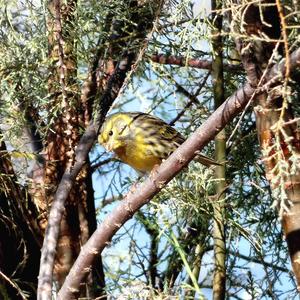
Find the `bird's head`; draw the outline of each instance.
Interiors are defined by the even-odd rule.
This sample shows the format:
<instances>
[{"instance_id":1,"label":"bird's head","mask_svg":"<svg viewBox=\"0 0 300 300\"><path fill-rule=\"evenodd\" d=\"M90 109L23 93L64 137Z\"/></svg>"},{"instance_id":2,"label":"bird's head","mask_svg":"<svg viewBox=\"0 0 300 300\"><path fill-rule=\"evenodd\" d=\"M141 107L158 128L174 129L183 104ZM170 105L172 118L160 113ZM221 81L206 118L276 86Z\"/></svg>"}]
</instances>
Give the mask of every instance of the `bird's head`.
<instances>
[{"instance_id":1,"label":"bird's head","mask_svg":"<svg viewBox=\"0 0 300 300\"><path fill-rule=\"evenodd\" d=\"M108 151L112 151L116 152L118 149L126 147L126 142L129 132L129 126L131 120L126 114L122 113L117 113L108 117L103 124L99 133L98 140L99 144L103 145Z\"/></svg>"}]
</instances>

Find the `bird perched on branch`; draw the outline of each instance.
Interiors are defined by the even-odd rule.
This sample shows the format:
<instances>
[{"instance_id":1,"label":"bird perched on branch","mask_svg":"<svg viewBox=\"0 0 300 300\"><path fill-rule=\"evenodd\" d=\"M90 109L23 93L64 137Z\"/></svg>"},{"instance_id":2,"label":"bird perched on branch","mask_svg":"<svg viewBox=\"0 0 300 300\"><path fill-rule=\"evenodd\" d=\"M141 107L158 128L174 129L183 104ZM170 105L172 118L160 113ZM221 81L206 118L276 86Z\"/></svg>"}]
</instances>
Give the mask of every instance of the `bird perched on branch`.
<instances>
[{"instance_id":1,"label":"bird perched on branch","mask_svg":"<svg viewBox=\"0 0 300 300\"><path fill-rule=\"evenodd\" d=\"M165 159L177 148L185 141L185 138L175 129L162 120L149 114L137 112L122 112L110 115L105 121L100 131L98 138L98 142L104 146L109 151L113 151L121 161L129 165L138 171L144 173L150 172L155 166L160 164ZM220 164L202 154L198 154L195 159L199 162L207 166Z\"/></svg>"}]
</instances>

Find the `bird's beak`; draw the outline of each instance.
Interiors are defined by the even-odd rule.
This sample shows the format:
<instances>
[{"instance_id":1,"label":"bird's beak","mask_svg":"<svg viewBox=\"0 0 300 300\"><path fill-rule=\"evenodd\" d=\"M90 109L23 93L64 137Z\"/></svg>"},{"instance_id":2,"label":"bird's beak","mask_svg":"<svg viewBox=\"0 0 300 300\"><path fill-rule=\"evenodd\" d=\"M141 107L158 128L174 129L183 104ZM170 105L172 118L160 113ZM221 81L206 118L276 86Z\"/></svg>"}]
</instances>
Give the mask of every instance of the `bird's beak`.
<instances>
[{"instance_id":1,"label":"bird's beak","mask_svg":"<svg viewBox=\"0 0 300 300\"><path fill-rule=\"evenodd\" d=\"M112 142L108 142L104 144L105 149L110 152L111 151L113 150L113 143Z\"/></svg>"},{"instance_id":2,"label":"bird's beak","mask_svg":"<svg viewBox=\"0 0 300 300\"><path fill-rule=\"evenodd\" d=\"M112 140L108 141L109 142L103 144L103 145L107 151L110 151L108 152L114 151L122 146L121 142L116 140Z\"/></svg>"}]
</instances>

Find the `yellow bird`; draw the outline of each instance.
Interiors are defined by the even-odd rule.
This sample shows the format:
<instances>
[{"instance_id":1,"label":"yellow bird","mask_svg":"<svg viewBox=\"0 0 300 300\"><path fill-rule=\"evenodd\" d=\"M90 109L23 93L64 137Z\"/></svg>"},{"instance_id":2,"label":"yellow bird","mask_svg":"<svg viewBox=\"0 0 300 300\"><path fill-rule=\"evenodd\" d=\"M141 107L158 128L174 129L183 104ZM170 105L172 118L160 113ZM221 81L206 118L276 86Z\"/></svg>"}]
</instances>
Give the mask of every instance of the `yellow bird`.
<instances>
[{"instance_id":1,"label":"yellow bird","mask_svg":"<svg viewBox=\"0 0 300 300\"><path fill-rule=\"evenodd\" d=\"M98 138L98 142L104 146L109 151L113 151L121 161L129 165L138 171L144 173L150 172L154 166L158 165L165 159L180 145L185 141L185 138L175 129L162 120L149 114L138 112L122 112L110 115L105 121L100 131ZM199 153L195 159L201 163L207 166L220 164L209 158Z\"/></svg>"}]
</instances>

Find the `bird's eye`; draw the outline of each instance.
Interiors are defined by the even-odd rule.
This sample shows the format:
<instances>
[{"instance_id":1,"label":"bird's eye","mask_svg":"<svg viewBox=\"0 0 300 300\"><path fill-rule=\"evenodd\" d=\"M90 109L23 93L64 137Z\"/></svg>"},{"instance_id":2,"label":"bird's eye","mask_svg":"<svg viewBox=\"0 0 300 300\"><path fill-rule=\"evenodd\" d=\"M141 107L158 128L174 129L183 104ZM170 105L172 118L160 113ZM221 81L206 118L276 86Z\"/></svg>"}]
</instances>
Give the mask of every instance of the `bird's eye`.
<instances>
[{"instance_id":1,"label":"bird's eye","mask_svg":"<svg viewBox=\"0 0 300 300\"><path fill-rule=\"evenodd\" d=\"M113 131L111 129L108 134L110 136L114 135L113 134Z\"/></svg>"}]
</instances>

